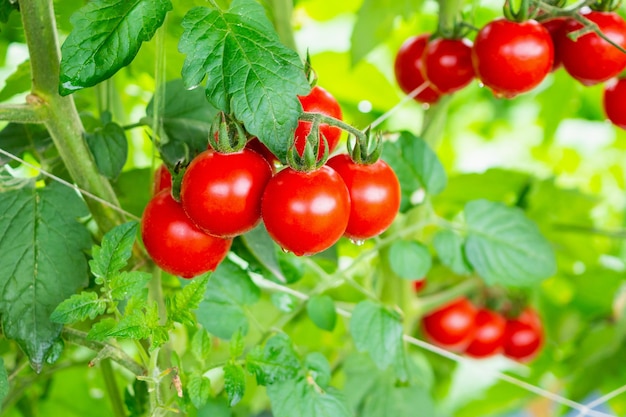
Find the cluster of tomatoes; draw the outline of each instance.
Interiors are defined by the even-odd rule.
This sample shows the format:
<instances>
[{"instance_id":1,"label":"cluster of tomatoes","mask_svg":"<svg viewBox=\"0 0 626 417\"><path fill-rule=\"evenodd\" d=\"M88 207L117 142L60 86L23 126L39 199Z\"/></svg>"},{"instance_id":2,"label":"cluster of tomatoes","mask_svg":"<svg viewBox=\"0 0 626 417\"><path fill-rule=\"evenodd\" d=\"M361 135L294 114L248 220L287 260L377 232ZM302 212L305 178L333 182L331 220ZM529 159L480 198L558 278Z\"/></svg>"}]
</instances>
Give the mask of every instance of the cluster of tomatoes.
<instances>
[{"instance_id":1,"label":"cluster of tomatoes","mask_svg":"<svg viewBox=\"0 0 626 417\"><path fill-rule=\"evenodd\" d=\"M528 361L535 357L543 344L543 330L541 321L535 310L527 306L517 317L507 318L499 313L485 308L477 308L466 298L460 298L422 317L422 329L427 339L437 345L455 351L464 353L475 358L483 358L498 354L502 354L517 361Z\"/></svg>"},{"instance_id":2,"label":"cluster of tomatoes","mask_svg":"<svg viewBox=\"0 0 626 417\"><path fill-rule=\"evenodd\" d=\"M216 132L214 144L193 159L184 172L180 186L180 203L172 197L170 173L162 167L156 175L156 193L144 210L141 227L142 237L146 250L157 265L169 273L187 278L214 270L230 250L232 239L249 231L263 221L269 235L285 250L299 256L315 254L329 248L343 236L357 242L376 236L388 228L397 214L400 203L400 187L395 172L382 159L357 164L348 154L338 154L324 162L325 155L336 147L342 130L329 124L300 121L294 135L294 152L303 157L311 141L315 141L313 159L317 156L314 166L280 166L279 160L256 138L249 139L244 147L220 151L219 141L228 141L231 133L247 139L243 130L226 124L225 119ZM316 85L308 96L300 97L303 110L309 113L319 113L340 120L342 116L340 107L332 95Z\"/></svg>"},{"instance_id":3,"label":"cluster of tomatoes","mask_svg":"<svg viewBox=\"0 0 626 417\"><path fill-rule=\"evenodd\" d=\"M626 50L626 21L615 12L581 9L574 15L555 17L543 16L518 22L501 17L488 23L478 31L473 42L464 37L451 39L424 34L407 39L397 53L394 66L396 79L401 89L408 94L414 93L416 101L431 104L437 102L441 95L459 90L476 78L500 97L512 98L519 94L527 92L539 85L550 72L562 67L575 79L587 86L605 82L604 106L608 118L616 125L626 129L626 80L616 78L626 67L626 54L582 24L595 25L604 36Z\"/></svg>"}]
</instances>

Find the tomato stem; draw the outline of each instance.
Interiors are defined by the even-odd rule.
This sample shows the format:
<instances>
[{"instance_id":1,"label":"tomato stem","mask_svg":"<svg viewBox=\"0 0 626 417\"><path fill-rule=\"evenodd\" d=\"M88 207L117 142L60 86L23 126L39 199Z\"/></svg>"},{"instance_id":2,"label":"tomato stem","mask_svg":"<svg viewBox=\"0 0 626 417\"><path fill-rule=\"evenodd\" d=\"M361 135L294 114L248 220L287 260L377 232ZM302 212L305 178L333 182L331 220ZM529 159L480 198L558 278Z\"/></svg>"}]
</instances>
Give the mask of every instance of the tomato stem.
<instances>
[{"instance_id":1,"label":"tomato stem","mask_svg":"<svg viewBox=\"0 0 626 417\"><path fill-rule=\"evenodd\" d=\"M362 131L352 126L351 125L333 117L324 114L311 112L303 112L299 118L302 121L306 121L310 122L319 121L319 123L323 123L332 126L337 127L355 136L359 141L366 140L366 134Z\"/></svg>"},{"instance_id":2,"label":"tomato stem","mask_svg":"<svg viewBox=\"0 0 626 417\"><path fill-rule=\"evenodd\" d=\"M448 303L461 296L467 295L483 284L479 277L471 277L462 281L458 284L436 294L419 298L419 316L422 316Z\"/></svg>"},{"instance_id":3,"label":"tomato stem","mask_svg":"<svg viewBox=\"0 0 626 417\"><path fill-rule=\"evenodd\" d=\"M121 398L119 389L110 359L105 359L99 362L106 388L111 404L113 411L113 415L117 417L126 417L125 407Z\"/></svg>"},{"instance_id":4,"label":"tomato stem","mask_svg":"<svg viewBox=\"0 0 626 417\"><path fill-rule=\"evenodd\" d=\"M294 37L291 20L293 12L293 0L267 0L270 6L269 9L272 13L273 23L281 41L284 45L294 50L297 50L297 46Z\"/></svg>"}]
</instances>

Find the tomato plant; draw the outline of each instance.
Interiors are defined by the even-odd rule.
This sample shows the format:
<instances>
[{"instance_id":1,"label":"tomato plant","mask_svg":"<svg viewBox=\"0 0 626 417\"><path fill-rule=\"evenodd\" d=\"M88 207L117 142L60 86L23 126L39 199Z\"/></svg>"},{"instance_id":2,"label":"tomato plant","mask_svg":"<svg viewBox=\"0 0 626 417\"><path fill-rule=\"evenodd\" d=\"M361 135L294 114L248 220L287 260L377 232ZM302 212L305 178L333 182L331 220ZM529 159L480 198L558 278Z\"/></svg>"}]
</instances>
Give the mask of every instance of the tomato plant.
<instances>
[{"instance_id":1,"label":"tomato plant","mask_svg":"<svg viewBox=\"0 0 626 417\"><path fill-rule=\"evenodd\" d=\"M467 298L461 298L446 305L441 308L426 315L422 320L422 326L426 336L436 344L458 350L464 350L472 340L476 329L475 317L477 313L476 309Z\"/></svg>"},{"instance_id":2,"label":"tomato plant","mask_svg":"<svg viewBox=\"0 0 626 417\"><path fill-rule=\"evenodd\" d=\"M504 332L503 349L505 355L514 359L522 361L527 361L534 357L539 351L543 342L543 332L541 323L534 311L530 309L526 309L518 318L510 319L506 322L506 327Z\"/></svg>"},{"instance_id":3,"label":"tomato plant","mask_svg":"<svg viewBox=\"0 0 626 417\"><path fill-rule=\"evenodd\" d=\"M505 329L507 324L505 319L497 313L486 309L480 309L476 312L475 319L475 331L472 340L465 349L465 353L473 357L479 358L491 356L502 351L505 333Z\"/></svg>"},{"instance_id":4,"label":"tomato plant","mask_svg":"<svg viewBox=\"0 0 626 417\"><path fill-rule=\"evenodd\" d=\"M428 43L429 34L423 34L411 37L405 40L401 47L396 54L394 64L394 71L396 80L401 89L407 94L409 94L419 87L423 87L415 96L415 100L424 103L432 104L438 101L440 94L428 81L425 77L424 72L425 71L422 56Z\"/></svg>"},{"instance_id":5,"label":"tomato plant","mask_svg":"<svg viewBox=\"0 0 626 417\"><path fill-rule=\"evenodd\" d=\"M439 92L445 94L460 90L472 81L474 77L474 72L471 55L472 43L467 39L455 39L437 38L428 42L422 56L422 66L424 70L424 76L433 86Z\"/></svg>"}]
</instances>

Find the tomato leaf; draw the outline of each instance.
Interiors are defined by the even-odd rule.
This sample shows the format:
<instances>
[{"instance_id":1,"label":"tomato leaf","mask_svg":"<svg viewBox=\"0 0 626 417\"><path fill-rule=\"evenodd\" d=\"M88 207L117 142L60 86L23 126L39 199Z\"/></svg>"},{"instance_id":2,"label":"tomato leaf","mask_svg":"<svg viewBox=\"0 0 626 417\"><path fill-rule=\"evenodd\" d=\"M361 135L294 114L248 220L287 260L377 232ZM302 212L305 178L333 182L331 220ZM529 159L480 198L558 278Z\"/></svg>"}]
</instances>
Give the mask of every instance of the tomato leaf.
<instances>
[{"instance_id":1,"label":"tomato leaf","mask_svg":"<svg viewBox=\"0 0 626 417\"><path fill-rule=\"evenodd\" d=\"M326 357L322 354L318 352L311 352L306 356L304 364L308 371L309 376L313 378L315 382L320 388L325 389L330 385L332 371L329 363Z\"/></svg>"},{"instance_id":2,"label":"tomato leaf","mask_svg":"<svg viewBox=\"0 0 626 417\"><path fill-rule=\"evenodd\" d=\"M316 326L323 330L332 331L336 324L337 315L333 299L327 295L315 295L310 298L307 303L307 312L310 318Z\"/></svg>"},{"instance_id":3,"label":"tomato leaf","mask_svg":"<svg viewBox=\"0 0 626 417\"><path fill-rule=\"evenodd\" d=\"M271 298L272 304L282 312L286 313L290 313L294 311L298 304L298 299L290 294L284 293L279 293L277 292L272 294L270 298Z\"/></svg>"},{"instance_id":4,"label":"tomato leaf","mask_svg":"<svg viewBox=\"0 0 626 417\"><path fill-rule=\"evenodd\" d=\"M405 212L415 203L411 200L415 192L423 188L429 195L435 195L443 191L447 183L447 178L444 168L437 156L425 141L409 132L401 132L396 141L385 142L383 152L383 158L394 170L400 182L402 194L401 206L400 211Z\"/></svg>"},{"instance_id":5,"label":"tomato leaf","mask_svg":"<svg viewBox=\"0 0 626 417\"><path fill-rule=\"evenodd\" d=\"M186 89L181 78L166 83L163 109L159 114L162 124L162 130L156 143L162 158L168 166L173 167L180 161L191 161L194 156L207 149L211 124L218 112L207 100L203 90L198 89L192 90ZM143 123L151 126L155 117L154 98L152 98L146 109L147 118L141 119Z\"/></svg>"},{"instance_id":6,"label":"tomato leaf","mask_svg":"<svg viewBox=\"0 0 626 417\"><path fill-rule=\"evenodd\" d=\"M114 183L112 184L122 208L139 217L141 217L143 210L151 197L152 183L152 173L149 167L124 171L120 174Z\"/></svg>"},{"instance_id":7,"label":"tomato leaf","mask_svg":"<svg viewBox=\"0 0 626 417\"><path fill-rule=\"evenodd\" d=\"M7 370L6 370L3 358L0 358L0 402L3 402L9 392L10 388Z\"/></svg>"},{"instance_id":8,"label":"tomato leaf","mask_svg":"<svg viewBox=\"0 0 626 417\"><path fill-rule=\"evenodd\" d=\"M118 322L113 318L107 317L94 324L88 332L87 339L91 340L102 341L106 340L108 338L108 334L114 329Z\"/></svg>"},{"instance_id":9,"label":"tomato leaf","mask_svg":"<svg viewBox=\"0 0 626 417\"><path fill-rule=\"evenodd\" d=\"M75 219L86 216L88 212L84 203L73 190L57 183L53 183L43 188L36 188L32 182L29 186L1 193L0 201L0 254L0 286L3 290L0 294L0 310L4 335L8 338L16 340L29 357L34 368L39 371L43 363L51 352L63 326L50 321L50 315L57 305L76 292L78 288L87 282L87 261L85 255L92 243L87 229Z\"/></svg>"},{"instance_id":10,"label":"tomato leaf","mask_svg":"<svg viewBox=\"0 0 626 417\"><path fill-rule=\"evenodd\" d=\"M71 16L71 22L74 28L61 47L62 56L59 92L63 95L67 95L77 90L95 85L107 79L132 61L141 47L142 43L151 39L158 28L162 25L168 11L172 9L171 0L95 0L88 3Z\"/></svg>"},{"instance_id":11,"label":"tomato leaf","mask_svg":"<svg viewBox=\"0 0 626 417\"><path fill-rule=\"evenodd\" d=\"M526 286L535 284L552 275L556 272L556 262L553 250L549 243L541 234L535 223L528 219L520 209L508 207L500 203L496 203L485 200L477 200L467 203L464 211L468 229L465 247L465 253L469 262L480 276L489 284L499 284L515 286Z\"/></svg>"},{"instance_id":12,"label":"tomato leaf","mask_svg":"<svg viewBox=\"0 0 626 417\"><path fill-rule=\"evenodd\" d=\"M262 385L267 385L274 384L279 381L295 378L302 368L300 359L293 346L291 341L287 335L283 334L277 334L268 340L264 347L257 346L249 352L246 358L246 365L249 372L255 375L257 384Z\"/></svg>"},{"instance_id":13,"label":"tomato leaf","mask_svg":"<svg viewBox=\"0 0 626 417\"><path fill-rule=\"evenodd\" d=\"M306 378L301 377L296 380L289 380L277 382L268 386L267 391L272 407L272 412L275 417L317 417L321 416L344 417L350 417L353 415L349 410L342 395L337 389L330 387L324 390L320 390L317 386L309 383Z\"/></svg>"},{"instance_id":14,"label":"tomato leaf","mask_svg":"<svg viewBox=\"0 0 626 417\"><path fill-rule=\"evenodd\" d=\"M17 1L6 0L2 0L1 2L0 0L0 22L5 23L7 23L9 19L11 12L15 10L19 10L19 6L17 2Z\"/></svg>"},{"instance_id":15,"label":"tomato leaf","mask_svg":"<svg viewBox=\"0 0 626 417\"><path fill-rule=\"evenodd\" d=\"M126 265L128 260L132 254L132 250L139 224L135 221L131 221L115 227L105 234L103 238L100 246L94 246L92 250L93 259L89 263L92 273L98 278L108 278L118 273Z\"/></svg>"},{"instance_id":16,"label":"tomato leaf","mask_svg":"<svg viewBox=\"0 0 626 417\"><path fill-rule=\"evenodd\" d=\"M349 329L356 347L358 351L364 351L368 352L372 359L380 369L386 369L389 365L393 363L399 351L399 347L402 343L402 324L397 314L389 310L382 305L381 305L368 300L360 302L355 308L350 323Z\"/></svg>"},{"instance_id":17,"label":"tomato leaf","mask_svg":"<svg viewBox=\"0 0 626 417\"><path fill-rule=\"evenodd\" d=\"M206 274L193 280L180 291L176 292L174 296L166 298L166 307L169 320L193 326L195 325L195 319L192 312L197 309L202 301L207 290L210 275Z\"/></svg>"},{"instance_id":18,"label":"tomato leaf","mask_svg":"<svg viewBox=\"0 0 626 417\"><path fill-rule=\"evenodd\" d=\"M245 312L246 306L256 303L260 296L260 290L252 281L246 272L229 260L224 260L211 276L204 297L197 310L198 322L211 333L223 339L230 339L240 328L244 334L247 332L248 320Z\"/></svg>"},{"instance_id":19,"label":"tomato leaf","mask_svg":"<svg viewBox=\"0 0 626 417\"><path fill-rule=\"evenodd\" d=\"M431 256L427 247L419 242L409 241L396 241L389 247L388 260L391 268L394 273L401 278L411 280L423 279L431 268L432 264Z\"/></svg>"},{"instance_id":20,"label":"tomato leaf","mask_svg":"<svg viewBox=\"0 0 626 417\"><path fill-rule=\"evenodd\" d=\"M83 292L74 295L60 303L50 316L50 320L55 323L70 324L86 320L87 319L93 319L102 314L106 311L106 302L98 297L98 293L89 291L91 292Z\"/></svg>"},{"instance_id":21,"label":"tomato leaf","mask_svg":"<svg viewBox=\"0 0 626 417\"><path fill-rule=\"evenodd\" d=\"M0 92L0 103L18 94L27 92L31 87L32 80L30 66L30 60L26 60L18 66L16 70L5 80L5 85Z\"/></svg>"},{"instance_id":22,"label":"tomato leaf","mask_svg":"<svg viewBox=\"0 0 626 417\"><path fill-rule=\"evenodd\" d=\"M116 300L126 300L138 294L147 284L153 276L149 273L138 271L125 271L115 275L109 280L108 285L111 292L111 297Z\"/></svg>"},{"instance_id":23,"label":"tomato leaf","mask_svg":"<svg viewBox=\"0 0 626 417\"><path fill-rule=\"evenodd\" d=\"M195 373L190 376L188 381L187 388L190 400L196 408L200 408L206 404L207 400L210 396L211 392L211 381L206 377L200 374Z\"/></svg>"},{"instance_id":24,"label":"tomato leaf","mask_svg":"<svg viewBox=\"0 0 626 417\"><path fill-rule=\"evenodd\" d=\"M241 367L233 363L229 363L224 366L224 388L228 397L229 406L232 407L239 403L244 396L246 384L244 371Z\"/></svg>"},{"instance_id":25,"label":"tomato leaf","mask_svg":"<svg viewBox=\"0 0 626 417\"><path fill-rule=\"evenodd\" d=\"M26 152L40 153L51 147L53 143L49 133L43 125L36 124L8 123L0 132L0 148L16 156L21 156ZM4 155L0 155L0 165L15 162Z\"/></svg>"},{"instance_id":26,"label":"tomato leaf","mask_svg":"<svg viewBox=\"0 0 626 417\"><path fill-rule=\"evenodd\" d=\"M296 52L282 45L262 6L254 0L233 0L227 12L203 7L192 8L186 15L182 23L184 31L179 44L179 50L186 55L182 73L187 88L197 87L206 76L206 96L215 107L226 112L233 112L236 118L242 121L248 132L258 137L275 155L284 160L297 124L297 119L302 110L297 95L307 95L311 88L304 74L303 65Z\"/></svg>"},{"instance_id":27,"label":"tomato leaf","mask_svg":"<svg viewBox=\"0 0 626 417\"><path fill-rule=\"evenodd\" d=\"M243 235L242 239L245 245L251 253L261 264L266 269L281 283L285 283L288 281L283 274L276 251L276 245L267 232L267 231L263 224L260 225Z\"/></svg>"},{"instance_id":28,"label":"tomato leaf","mask_svg":"<svg viewBox=\"0 0 626 417\"><path fill-rule=\"evenodd\" d=\"M211 337L205 329L200 328L194 335L191 341L191 351L195 359L201 362L205 361L208 357L211 351L212 345Z\"/></svg>"},{"instance_id":29,"label":"tomato leaf","mask_svg":"<svg viewBox=\"0 0 626 417\"><path fill-rule=\"evenodd\" d=\"M98 128L92 133L86 133L86 141L94 158L99 171L106 177L110 179L115 179L120 173L127 159L128 153L128 148L127 139L123 128L116 123L110 122L105 124L102 128Z\"/></svg>"},{"instance_id":30,"label":"tomato leaf","mask_svg":"<svg viewBox=\"0 0 626 417\"><path fill-rule=\"evenodd\" d=\"M446 266L455 273L461 275L466 275L471 273L472 269L465 257L464 250L463 250L465 241L460 235L450 230L441 230L434 236L433 244L440 260Z\"/></svg>"},{"instance_id":31,"label":"tomato leaf","mask_svg":"<svg viewBox=\"0 0 626 417\"><path fill-rule=\"evenodd\" d=\"M233 361L243 354L245 348L244 337L239 329L231 338L229 346L230 356Z\"/></svg>"}]
</instances>

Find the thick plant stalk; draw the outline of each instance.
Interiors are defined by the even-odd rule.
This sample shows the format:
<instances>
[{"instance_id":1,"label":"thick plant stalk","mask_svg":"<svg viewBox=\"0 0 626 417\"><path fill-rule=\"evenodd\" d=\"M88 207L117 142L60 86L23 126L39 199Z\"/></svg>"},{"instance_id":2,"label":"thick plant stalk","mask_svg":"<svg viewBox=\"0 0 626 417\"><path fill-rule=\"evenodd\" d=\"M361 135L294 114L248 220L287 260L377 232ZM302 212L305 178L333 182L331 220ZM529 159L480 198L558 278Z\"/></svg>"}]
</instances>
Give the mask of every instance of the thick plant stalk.
<instances>
[{"instance_id":1,"label":"thick plant stalk","mask_svg":"<svg viewBox=\"0 0 626 417\"><path fill-rule=\"evenodd\" d=\"M28 101L43 115L42 120L49 132L60 155L75 183L81 188L118 206L117 198L108 180L100 174L84 139L84 129L80 119L72 96L62 97L58 92L60 65L60 52L52 0L20 0L19 5L31 62L32 88ZM122 215L96 201L87 199L86 201L95 220L103 233L125 220Z\"/></svg>"}]
</instances>

